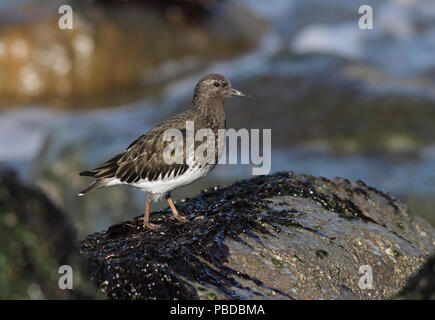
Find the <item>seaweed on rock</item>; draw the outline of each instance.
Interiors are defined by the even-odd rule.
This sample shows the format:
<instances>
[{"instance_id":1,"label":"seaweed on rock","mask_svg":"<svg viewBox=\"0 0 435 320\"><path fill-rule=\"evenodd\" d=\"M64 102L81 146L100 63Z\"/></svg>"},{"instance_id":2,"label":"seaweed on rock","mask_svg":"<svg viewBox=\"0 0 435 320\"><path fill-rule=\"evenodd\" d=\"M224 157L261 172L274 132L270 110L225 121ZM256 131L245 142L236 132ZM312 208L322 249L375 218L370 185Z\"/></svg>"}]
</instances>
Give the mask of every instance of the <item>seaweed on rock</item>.
<instances>
[{"instance_id":1,"label":"seaweed on rock","mask_svg":"<svg viewBox=\"0 0 435 320\"><path fill-rule=\"evenodd\" d=\"M291 299L296 298L380 298L397 292L411 272L422 263L426 254L433 250L434 230L422 220L412 224L405 205L392 197L360 183L352 183L344 179L328 179L283 172L268 176L261 176L237 182L230 186L205 190L195 198L184 200L177 204L179 211L191 220L184 224L170 220L168 210L155 213L150 220L162 226L157 230L146 230L138 219L112 226L106 231L91 235L80 244L81 253L92 265L94 279L109 299L191 299L224 298L228 299L265 298ZM376 291L366 292L358 288L358 269L352 275L353 265L371 263L381 277ZM376 252L395 245L399 246L403 255L398 257L386 250L384 254ZM393 263L400 272L396 282L388 281ZM407 225L406 229L397 227L397 215L401 216L402 223ZM427 237L422 237L417 230L425 230ZM356 243L359 231L364 237Z\"/></svg>"}]
</instances>

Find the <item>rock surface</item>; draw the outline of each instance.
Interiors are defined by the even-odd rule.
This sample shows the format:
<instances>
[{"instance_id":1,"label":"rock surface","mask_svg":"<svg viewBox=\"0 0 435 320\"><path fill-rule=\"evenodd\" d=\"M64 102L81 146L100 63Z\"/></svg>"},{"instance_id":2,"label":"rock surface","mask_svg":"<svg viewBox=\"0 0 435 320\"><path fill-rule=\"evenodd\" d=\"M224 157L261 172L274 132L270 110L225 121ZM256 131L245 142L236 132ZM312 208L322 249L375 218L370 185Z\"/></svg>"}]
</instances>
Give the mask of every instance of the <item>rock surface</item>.
<instances>
[{"instance_id":1,"label":"rock surface","mask_svg":"<svg viewBox=\"0 0 435 320\"><path fill-rule=\"evenodd\" d=\"M106 231L91 235L80 244L80 252L91 264L93 278L108 298L117 299L345 299L381 299L393 297L401 290L410 275L420 267L435 248L435 230L398 200L361 182L351 182L345 179L328 179L284 172L237 182L230 186L203 192L195 198L177 203L178 210L191 220L185 224L172 221L168 210L155 213L151 220L162 225L158 231L145 230L138 219L112 226ZM359 274L360 266L370 266L373 276L372 289L361 289L359 283L364 274Z\"/></svg>"},{"instance_id":2,"label":"rock surface","mask_svg":"<svg viewBox=\"0 0 435 320\"><path fill-rule=\"evenodd\" d=\"M432 256L418 272L415 276L413 276L399 295L396 299L415 300L435 300L435 256Z\"/></svg>"},{"instance_id":3,"label":"rock surface","mask_svg":"<svg viewBox=\"0 0 435 320\"><path fill-rule=\"evenodd\" d=\"M83 266L79 260L74 245L76 241L75 230L71 222L63 212L58 208L37 188L27 186L20 182L14 171L0 167L0 299L71 299L94 298L95 289L91 283L87 281ZM71 266L73 270L73 290L60 290L58 283L60 276L59 267L66 264Z\"/></svg>"}]
</instances>

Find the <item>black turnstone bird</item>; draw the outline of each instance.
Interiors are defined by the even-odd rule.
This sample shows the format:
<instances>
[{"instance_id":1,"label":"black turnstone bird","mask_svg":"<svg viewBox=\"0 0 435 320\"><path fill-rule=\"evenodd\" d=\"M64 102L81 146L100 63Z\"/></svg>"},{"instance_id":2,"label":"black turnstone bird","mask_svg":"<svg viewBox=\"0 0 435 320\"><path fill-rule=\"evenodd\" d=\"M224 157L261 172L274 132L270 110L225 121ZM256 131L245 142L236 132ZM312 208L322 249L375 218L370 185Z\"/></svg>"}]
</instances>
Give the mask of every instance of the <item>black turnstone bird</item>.
<instances>
[{"instance_id":1,"label":"black turnstone bird","mask_svg":"<svg viewBox=\"0 0 435 320\"><path fill-rule=\"evenodd\" d=\"M144 226L153 229L157 226L149 222L150 216L150 201L165 196L173 213L173 218L185 223L186 218L180 215L175 207L170 194L174 189L187 185L208 174L214 167L224 148L224 141L218 141L218 130L227 128L224 109L224 100L231 96L248 96L232 88L230 81L220 74L211 74L200 79L194 90L192 108L173 117L161 123L131 143L125 151L115 156L95 169L81 172L80 175L92 177L97 180L80 192L79 197L102 187L121 185L128 185L138 188L147 192L145 214L143 220ZM194 134L201 129L210 129L215 136L213 148L215 156L213 160L206 163L192 161L192 152L183 149L183 160L170 164L164 159L164 150L170 142L163 138L168 129L178 129L182 134L184 146L186 146L186 131L188 122L194 123ZM195 149L199 142L195 142Z\"/></svg>"}]
</instances>

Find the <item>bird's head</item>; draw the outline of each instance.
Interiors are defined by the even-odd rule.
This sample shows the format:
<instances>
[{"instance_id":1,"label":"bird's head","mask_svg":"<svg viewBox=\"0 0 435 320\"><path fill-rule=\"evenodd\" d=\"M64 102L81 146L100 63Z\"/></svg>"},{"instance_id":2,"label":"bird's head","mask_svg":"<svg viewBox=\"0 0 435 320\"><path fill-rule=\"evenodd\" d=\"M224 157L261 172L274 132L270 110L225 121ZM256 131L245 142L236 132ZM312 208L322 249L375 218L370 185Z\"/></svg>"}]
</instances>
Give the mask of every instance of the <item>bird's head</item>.
<instances>
[{"instance_id":1,"label":"bird's head","mask_svg":"<svg viewBox=\"0 0 435 320\"><path fill-rule=\"evenodd\" d=\"M199 80L195 88L194 95L197 97L203 97L221 99L225 99L232 96L249 97L249 96L237 90L232 88L230 81L223 76L218 74L209 74Z\"/></svg>"}]
</instances>

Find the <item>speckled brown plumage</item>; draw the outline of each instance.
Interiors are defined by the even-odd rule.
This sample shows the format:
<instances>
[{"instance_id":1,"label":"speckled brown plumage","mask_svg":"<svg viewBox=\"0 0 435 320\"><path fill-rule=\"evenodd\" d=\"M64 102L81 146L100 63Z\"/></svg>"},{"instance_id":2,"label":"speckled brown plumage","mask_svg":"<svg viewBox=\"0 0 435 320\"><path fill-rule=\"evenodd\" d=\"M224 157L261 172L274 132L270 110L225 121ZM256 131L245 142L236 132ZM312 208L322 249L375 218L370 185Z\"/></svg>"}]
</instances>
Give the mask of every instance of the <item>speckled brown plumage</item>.
<instances>
[{"instance_id":1,"label":"speckled brown plumage","mask_svg":"<svg viewBox=\"0 0 435 320\"><path fill-rule=\"evenodd\" d=\"M194 135L198 130L207 128L211 129L215 136L215 163L196 164L200 167L205 165L208 169L203 171L205 176L217 162L223 146L218 151L218 130L226 127L224 107L224 100L230 96L245 96L239 91L232 89L229 81L223 76L216 74L212 74L202 78L195 87L192 105L191 109L176 115L170 119L163 122L141 136L129 145L125 151L115 156L101 165L91 170L81 172L80 175L93 177L96 181L90 186L81 192L80 195L108 185L115 180L120 182L134 185L143 181L160 181L179 177L188 173L190 168L186 160L186 147L183 148L183 164L168 164L164 161L163 152L172 141L163 141L164 133L170 129L178 129L183 135L184 146L186 146L186 122L191 120L194 124ZM204 141L195 141L195 149ZM145 190L152 193L152 190Z\"/></svg>"}]
</instances>

